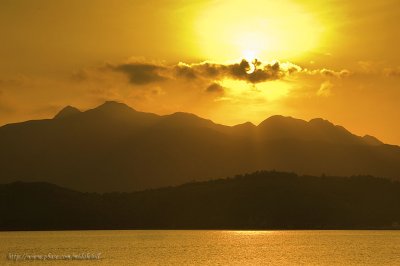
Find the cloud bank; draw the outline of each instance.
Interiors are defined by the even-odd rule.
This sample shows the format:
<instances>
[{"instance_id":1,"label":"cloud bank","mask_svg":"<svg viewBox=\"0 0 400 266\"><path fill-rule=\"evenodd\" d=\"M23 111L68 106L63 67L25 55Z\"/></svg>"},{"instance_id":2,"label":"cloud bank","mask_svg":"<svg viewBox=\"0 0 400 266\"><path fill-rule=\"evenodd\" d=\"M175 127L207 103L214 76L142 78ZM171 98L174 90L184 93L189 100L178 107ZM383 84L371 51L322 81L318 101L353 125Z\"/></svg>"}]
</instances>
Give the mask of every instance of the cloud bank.
<instances>
[{"instance_id":1,"label":"cloud bank","mask_svg":"<svg viewBox=\"0 0 400 266\"><path fill-rule=\"evenodd\" d=\"M222 64L206 62L193 64L179 63L175 65L165 65L152 63L134 62L119 64L115 65L109 64L106 66L109 70L126 74L129 79L129 82L135 85L143 85L155 82L160 82L169 79L198 80L206 80L215 81L227 79L241 80L253 84L274 80L282 79L294 73L304 71L301 67L291 63L281 63L277 61L270 63L266 63L256 60L249 62L244 59L241 62L229 64Z\"/></svg>"}]
</instances>

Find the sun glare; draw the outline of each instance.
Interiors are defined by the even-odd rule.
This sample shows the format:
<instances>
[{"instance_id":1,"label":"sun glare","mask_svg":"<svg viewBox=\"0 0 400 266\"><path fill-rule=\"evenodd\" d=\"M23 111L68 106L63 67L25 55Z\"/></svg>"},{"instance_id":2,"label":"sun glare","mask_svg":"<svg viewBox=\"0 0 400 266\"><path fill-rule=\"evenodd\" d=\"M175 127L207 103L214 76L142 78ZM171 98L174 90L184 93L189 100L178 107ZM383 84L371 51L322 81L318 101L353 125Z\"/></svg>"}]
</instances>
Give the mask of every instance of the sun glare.
<instances>
[{"instance_id":1,"label":"sun glare","mask_svg":"<svg viewBox=\"0 0 400 266\"><path fill-rule=\"evenodd\" d=\"M207 7L200 13L196 22L196 26L199 40L198 41L202 53L207 59L216 60L229 60L238 59L241 57L251 61L255 58L266 59L282 58L287 59L298 57L305 53L317 48L320 40L324 31L322 24L317 21L315 17L301 6L289 0L273 1L254 0L250 1L232 0L221 0L211 6Z\"/></svg>"}]
</instances>

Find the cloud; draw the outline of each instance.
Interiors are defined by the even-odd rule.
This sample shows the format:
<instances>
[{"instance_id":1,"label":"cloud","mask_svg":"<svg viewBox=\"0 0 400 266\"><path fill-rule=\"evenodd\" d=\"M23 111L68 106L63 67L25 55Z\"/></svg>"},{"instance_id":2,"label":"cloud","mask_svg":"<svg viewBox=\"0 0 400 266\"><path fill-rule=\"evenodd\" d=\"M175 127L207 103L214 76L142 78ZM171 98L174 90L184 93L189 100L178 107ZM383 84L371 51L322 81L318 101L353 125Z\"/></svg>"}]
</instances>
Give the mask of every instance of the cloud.
<instances>
[{"instance_id":1,"label":"cloud","mask_svg":"<svg viewBox=\"0 0 400 266\"><path fill-rule=\"evenodd\" d=\"M269 81L280 79L295 72L301 71L301 67L291 63L282 63L278 62L268 63L265 64L257 60L250 62L243 59L241 62L232 64L220 64L205 62L197 64L187 64L181 63L176 66L180 75L184 74L192 78L204 78L217 80L221 80L227 78L238 80L242 80L254 84Z\"/></svg>"},{"instance_id":2,"label":"cloud","mask_svg":"<svg viewBox=\"0 0 400 266\"><path fill-rule=\"evenodd\" d=\"M388 77L400 77L400 67L396 67L398 68L385 68L383 71L384 75Z\"/></svg>"},{"instance_id":3,"label":"cloud","mask_svg":"<svg viewBox=\"0 0 400 266\"><path fill-rule=\"evenodd\" d=\"M277 61L266 63L256 60L250 62L244 59L239 62L227 64L207 62L195 63L189 64L181 62L177 64L169 65L164 63L141 60L117 64L107 64L96 69L102 75L106 75L106 72L122 73L127 77L131 85L140 86L156 83L170 81L172 80L186 82L193 82L205 84L218 83L226 79L244 81L253 85L265 82L284 79L289 76L303 73L309 75L319 75L326 78L344 78L350 76L351 72L345 69L338 71L331 70L326 68L309 70L289 62L281 62ZM92 78L94 71L89 69L85 69L74 74L74 79L79 81ZM98 77L96 79L103 79Z\"/></svg>"},{"instance_id":4,"label":"cloud","mask_svg":"<svg viewBox=\"0 0 400 266\"><path fill-rule=\"evenodd\" d=\"M363 73L370 73L374 71L375 69L373 68L378 65L377 62L371 61L360 61L359 60L358 65Z\"/></svg>"},{"instance_id":5,"label":"cloud","mask_svg":"<svg viewBox=\"0 0 400 266\"><path fill-rule=\"evenodd\" d=\"M359 60L358 65L360 69L359 73L364 75L375 76L380 76L384 78L390 77L393 78L400 77L400 66L388 65L383 61L360 61Z\"/></svg>"},{"instance_id":6,"label":"cloud","mask_svg":"<svg viewBox=\"0 0 400 266\"><path fill-rule=\"evenodd\" d=\"M173 67L176 76L182 78L184 78L190 80L198 78L198 77L194 69L188 65L183 63L179 63L179 64Z\"/></svg>"},{"instance_id":7,"label":"cloud","mask_svg":"<svg viewBox=\"0 0 400 266\"><path fill-rule=\"evenodd\" d=\"M281 79L296 72L302 71L302 68L292 63L283 63L277 62L267 63L263 63L257 60L250 62L243 60L237 63L227 64L220 64L207 62L188 64L181 62L175 65L166 65L153 63L137 62L133 62L118 64L109 64L99 69L122 73L128 76L129 82L133 85L145 85L151 83L159 82L171 79L180 79L189 81L198 80L203 80L214 81L228 79L242 80L252 84ZM80 80L86 79L88 70L76 72L73 79Z\"/></svg>"},{"instance_id":8,"label":"cloud","mask_svg":"<svg viewBox=\"0 0 400 266\"><path fill-rule=\"evenodd\" d=\"M224 94L225 90L224 87L217 83L213 83L211 84L206 88L206 92L211 93Z\"/></svg>"},{"instance_id":9,"label":"cloud","mask_svg":"<svg viewBox=\"0 0 400 266\"><path fill-rule=\"evenodd\" d=\"M336 71L324 68L319 71L320 73L321 74L325 76L330 77L342 78L350 76L350 74L351 74L349 70L344 69L340 71Z\"/></svg>"},{"instance_id":10,"label":"cloud","mask_svg":"<svg viewBox=\"0 0 400 266\"><path fill-rule=\"evenodd\" d=\"M126 64L115 65L117 66L109 65L109 68L115 71L125 73L129 78L130 83L137 85L142 85L151 83L156 82L164 81L166 78L160 72L165 69L165 67L153 64L139 63L124 63Z\"/></svg>"},{"instance_id":11,"label":"cloud","mask_svg":"<svg viewBox=\"0 0 400 266\"><path fill-rule=\"evenodd\" d=\"M317 90L317 95L320 96L326 97L331 96L332 93L331 90L333 87L333 83L329 81L326 81L322 83L318 91Z\"/></svg>"},{"instance_id":12,"label":"cloud","mask_svg":"<svg viewBox=\"0 0 400 266\"><path fill-rule=\"evenodd\" d=\"M353 75L353 73L346 69L343 69L339 71L337 71L325 68L321 68L323 69L311 69L313 70L307 69L303 69L299 72L313 76L320 76L326 78L336 78L340 79L342 78L346 78L352 75Z\"/></svg>"}]
</instances>

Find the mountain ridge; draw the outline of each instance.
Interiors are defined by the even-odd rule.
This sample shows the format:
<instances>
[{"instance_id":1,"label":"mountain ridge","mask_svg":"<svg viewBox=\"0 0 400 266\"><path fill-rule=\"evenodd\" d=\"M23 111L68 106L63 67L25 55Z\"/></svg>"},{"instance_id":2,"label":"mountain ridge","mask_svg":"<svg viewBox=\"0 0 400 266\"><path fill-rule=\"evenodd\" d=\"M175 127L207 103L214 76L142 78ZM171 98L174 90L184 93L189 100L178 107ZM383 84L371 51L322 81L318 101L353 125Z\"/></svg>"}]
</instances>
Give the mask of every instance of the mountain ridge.
<instances>
[{"instance_id":1,"label":"mountain ridge","mask_svg":"<svg viewBox=\"0 0 400 266\"><path fill-rule=\"evenodd\" d=\"M181 119L185 117L189 120L195 121L196 119L204 124L205 123L212 124L229 128L245 128L249 129L254 127L259 128L264 126L271 121L288 122L294 122L301 123L305 125L326 125L349 132L344 127L334 124L328 120L321 118L311 118L309 121L289 116L277 115L273 115L267 118L256 125L249 121L230 126L216 123L209 119L203 118L197 115L191 113L178 111L170 114L163 115L159 115L152 113L138 111L131 107L123 103L115 101L105 101L104 103L94 108L83 111L81 111L76 107L68 105L60 110L52 119L45 119L29 120L21 122L11 123L0 126L0 128L14 125L18 125L38 121L45 121L63 118L78 114L86 114L96 112L103 112L107 113L111 111L118 115L125 112L150 115L155 117L170 118L176 117L177 119ZM394 146L398 145L384 143L375 137L368 134L362 136L352 135L365 139L367 143L370 143L375 145L379 143Z\"/></svg>"},{"instance_id":2,"label":"mountain ridge","mask_svg":"<svg viewBox=\"0 0 400 266\"><path fill-rule=\"evenodd\" d=\"M248 122L234 126L225 126L192 114L180 112L168 115L159 115L137 111L122 103L114 102L107 102L97 107L78 113L73 107L69 108L72 112L59 111L63 113L73 113L63 118L36 120L6 125L0 128L0 182L25 181L45 181L77 190L102 192L152 188L181 184L191 180L206 180L255 171L273 169L314 175L327 174L342 176L368 174L396 179L400 179L400 147L385 144L373 137L361 137L353 134L342 127L320 118L308 121L282 116L271 116L256 126Z\"/></svg>"}]
</instances>

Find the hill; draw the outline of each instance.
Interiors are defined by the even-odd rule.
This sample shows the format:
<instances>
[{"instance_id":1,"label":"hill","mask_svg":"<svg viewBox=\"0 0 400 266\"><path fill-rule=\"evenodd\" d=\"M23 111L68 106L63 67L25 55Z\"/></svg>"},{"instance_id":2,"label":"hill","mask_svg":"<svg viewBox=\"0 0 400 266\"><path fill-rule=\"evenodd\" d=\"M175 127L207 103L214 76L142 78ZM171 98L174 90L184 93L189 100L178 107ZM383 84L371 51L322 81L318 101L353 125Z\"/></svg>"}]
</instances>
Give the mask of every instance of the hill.
<instances>
[{"instance_id":1,"label":"hill","mask_svg":"<svg viewBox=\"0 0 400 266\"><path fill-rule=\"evenodd\" d=\"M0 182L4 183L16 181L39 182L48 182L80 191L103 192L140 190L181 184L195 180L209 180L241 173L272 169L295 172L300 174L345 176L362 174L400 179L400 147L384 144L372 136L359 137L343 128L323 119L315 119L306 121L289 117L275 116L268 118L257 126L247 123L231 127L217 124L192 114L178 113L163 116L137 111L124 104L115 102L107 102L98 107L82 112L73 107L69 106L60 111L54 118L6 125L0 128Z\"/></svg>"},{"instance_id":2,"label":"hill","mask_svg":"<svg viewBox=\"0 0 400 266\"><path fill-rule=\"evenodd\" d=\"M256 172L251 174L204 182L189 183L180 186L129 193L109 193L103 194L77 192L46 183L15 183L0 185L0 230L51 230L82 229L372 229L398 229L400 220L400 182L385 179L363 176L343 178L339 177L327 177L299 176L295 174L274 172Z\"/></svg>"}]
</instances>

